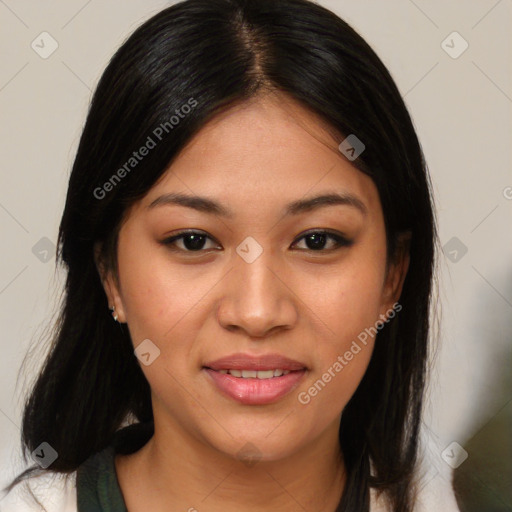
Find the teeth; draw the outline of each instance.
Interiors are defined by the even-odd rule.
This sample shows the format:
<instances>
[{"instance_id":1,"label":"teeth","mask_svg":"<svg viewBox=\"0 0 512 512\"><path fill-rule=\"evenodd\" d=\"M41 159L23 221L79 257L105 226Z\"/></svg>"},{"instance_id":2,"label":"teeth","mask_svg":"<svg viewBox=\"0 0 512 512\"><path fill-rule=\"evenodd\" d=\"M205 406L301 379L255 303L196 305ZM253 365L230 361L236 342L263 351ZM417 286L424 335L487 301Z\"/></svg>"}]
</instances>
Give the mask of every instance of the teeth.
<instances>
[{"instance_id":1,"label":"teeth","mask_svg":"<svg viewBox=\"0 0 512 512\"><path fill-rule=\"evenodd\" d=\"M250 370L237 370L233 369L227 370L228 369L218 370L221 374L230 374L235 377L244 378L250 378L267 379L275 377L279 377L283 375L286 375L291 372L288 370L280 370L282 369L260 371Z\"/></svg>"}]
</instances>

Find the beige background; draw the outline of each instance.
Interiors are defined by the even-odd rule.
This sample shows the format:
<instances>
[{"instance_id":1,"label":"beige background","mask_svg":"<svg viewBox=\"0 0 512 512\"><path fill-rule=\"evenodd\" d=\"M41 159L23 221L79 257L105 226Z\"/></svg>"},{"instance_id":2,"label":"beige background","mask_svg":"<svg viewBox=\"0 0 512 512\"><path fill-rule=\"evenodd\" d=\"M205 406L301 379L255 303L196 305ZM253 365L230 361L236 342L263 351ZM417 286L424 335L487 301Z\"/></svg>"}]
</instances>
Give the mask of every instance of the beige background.
<instances>
[{"instance_id":1,"label":"beige background","mask_svg":"<svg viewBox=\"0 0 512 512\"><path fill-rule=\"evenodd\" d=\"M433 466L431 478L448 478L451 470L440 454L452 441L470 447L491 424L508 425L512 414L511 359L512 317L512 186L511 155L512 60L511 39L512 4L510 0L489 1L393 0L388 2L327 0L317 2L330 8L347 21L372 45L391 72L410 110L429 164L437 201L441 244L447 248L440 260L442 318L441 343L428 402L425 433ZM113 52L140 23L170 3L156 0L70 0L64 3L54 1L0 0L1 46L0 84L1 142L0 223L2 231L2 262L0 266L1 353L0 366L0 485L21 468L15 464L19 443L23 378L15 386L20 364L30 342L42 332L62 285L62 274L55 271L51 243L55 243L71 166L93 88ZM59 43L56 51L44 60L30 45L43 32L47 32ZM495 482L492 472L490 478L478 480L491 495L505 503L504 485ZM461 468L477 459L490 464L486 446L476 443L479 451L465 461ZM501 438L491 452L504 456L510 449ZM33 373L42 359L36 352L31 365ZM463 47L465 40L469 46L459 57L453 58ZM455 460L462 451L455 445Z\"/></svg>"}]
</instances>

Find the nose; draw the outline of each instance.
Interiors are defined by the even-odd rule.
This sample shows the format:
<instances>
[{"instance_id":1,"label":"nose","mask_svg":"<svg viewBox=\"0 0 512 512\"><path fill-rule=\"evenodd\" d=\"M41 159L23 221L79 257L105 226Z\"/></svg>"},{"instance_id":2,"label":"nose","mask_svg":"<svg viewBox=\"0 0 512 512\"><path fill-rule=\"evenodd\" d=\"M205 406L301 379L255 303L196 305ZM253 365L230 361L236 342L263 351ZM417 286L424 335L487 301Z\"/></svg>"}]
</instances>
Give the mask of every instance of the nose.
<instances>
[{"instance_id":1,"label":"nose","mask_svg":"<svg viewBox=\"0 0 512 512\"><path fill-rule=\"evenodd\" d=\"M281 329L291 329L296 324L298 317L297 299L290 284L286 282L286 277L270 259L265 250L254 262L248 263L240 258L235 263L235 268L226 276L224 291L217 310L218 321L222 327L230 331L242 331L251 338L262 338Z\"/></svg>"}]
</instances>

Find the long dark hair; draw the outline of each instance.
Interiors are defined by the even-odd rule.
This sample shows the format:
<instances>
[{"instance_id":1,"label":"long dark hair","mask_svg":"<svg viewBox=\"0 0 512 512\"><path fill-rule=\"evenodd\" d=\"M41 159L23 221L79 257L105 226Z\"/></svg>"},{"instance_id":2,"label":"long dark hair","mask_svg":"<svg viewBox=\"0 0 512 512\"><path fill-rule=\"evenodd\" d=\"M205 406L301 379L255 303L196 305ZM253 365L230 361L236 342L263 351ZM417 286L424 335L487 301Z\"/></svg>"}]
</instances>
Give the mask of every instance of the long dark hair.
<instances>
[{"instance_id":1,"label":"long dark hair","mask_svg":"<svg viewBox=\"0 0 512 512\"><path fill-rule=\"evenodd\" d=\"M67 269L65 292L50 351L25 405L22 429L24 458L45 440L59 453L50 470L69 474L90 456L108 446L127 417L136 422L152 422L150 388L135 357L127 328L113 322L94 260L94 245L100 241L106 269L116 270L117 238L121 220L128 207L147 193L194 134L213 116L262 92L275 90L286 94L320 117L341 138L354 133L365 145L365 151L352 163L372 178L378 189L385 219L388 255L394 256L398 234L410 231L410 265L400 298L401 312L378 333L372 360L359 387L343 411L339 439L347 473L346 486L338 510L369 511L370 487L384 492L396 512L412 511L415 468L425 380L436 236L430 184L422 151L409 115L398 90L385 66L365 41L349 25L327 9L307 0L187 0L165 9L139 27L117 51L102 76L94 94L69 181L66 204L59 230L58 259ZM149 136L155 144L144 158L132 161L134 151L148 143ZM16 478L9 488L35 472L31 467Z\"/></svg>"}]
</instances>

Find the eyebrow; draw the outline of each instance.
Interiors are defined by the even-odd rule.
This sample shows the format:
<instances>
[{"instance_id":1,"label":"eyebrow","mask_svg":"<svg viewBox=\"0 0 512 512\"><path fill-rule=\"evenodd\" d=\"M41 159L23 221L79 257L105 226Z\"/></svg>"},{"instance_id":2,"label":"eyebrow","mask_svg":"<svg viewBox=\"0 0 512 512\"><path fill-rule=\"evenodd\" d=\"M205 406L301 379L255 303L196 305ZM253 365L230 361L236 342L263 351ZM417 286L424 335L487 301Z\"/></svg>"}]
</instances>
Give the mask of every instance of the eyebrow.
<instances>
[{"instance_id":1,"label":"eyebrow","mask_svg":"<svg viewBox=\"0 0 512 512\"><path fill-rule=\"evenodd\" d=\"M339 194L337 193L328 193L294 201L285 206L284 215L296 215L328 206L342 205L352 207L358 210L365 216L368 212L366 206L359 198L352 194L348 193ZM154 208L158 206L169 205L178 205L194 209L198 211L217 216L229 218L233 218L234 214L230 209L223 206L219 203L206 197L176 193L169 193L158 197L149 204L148 209Z\"/></svg>"}]
</instances>

